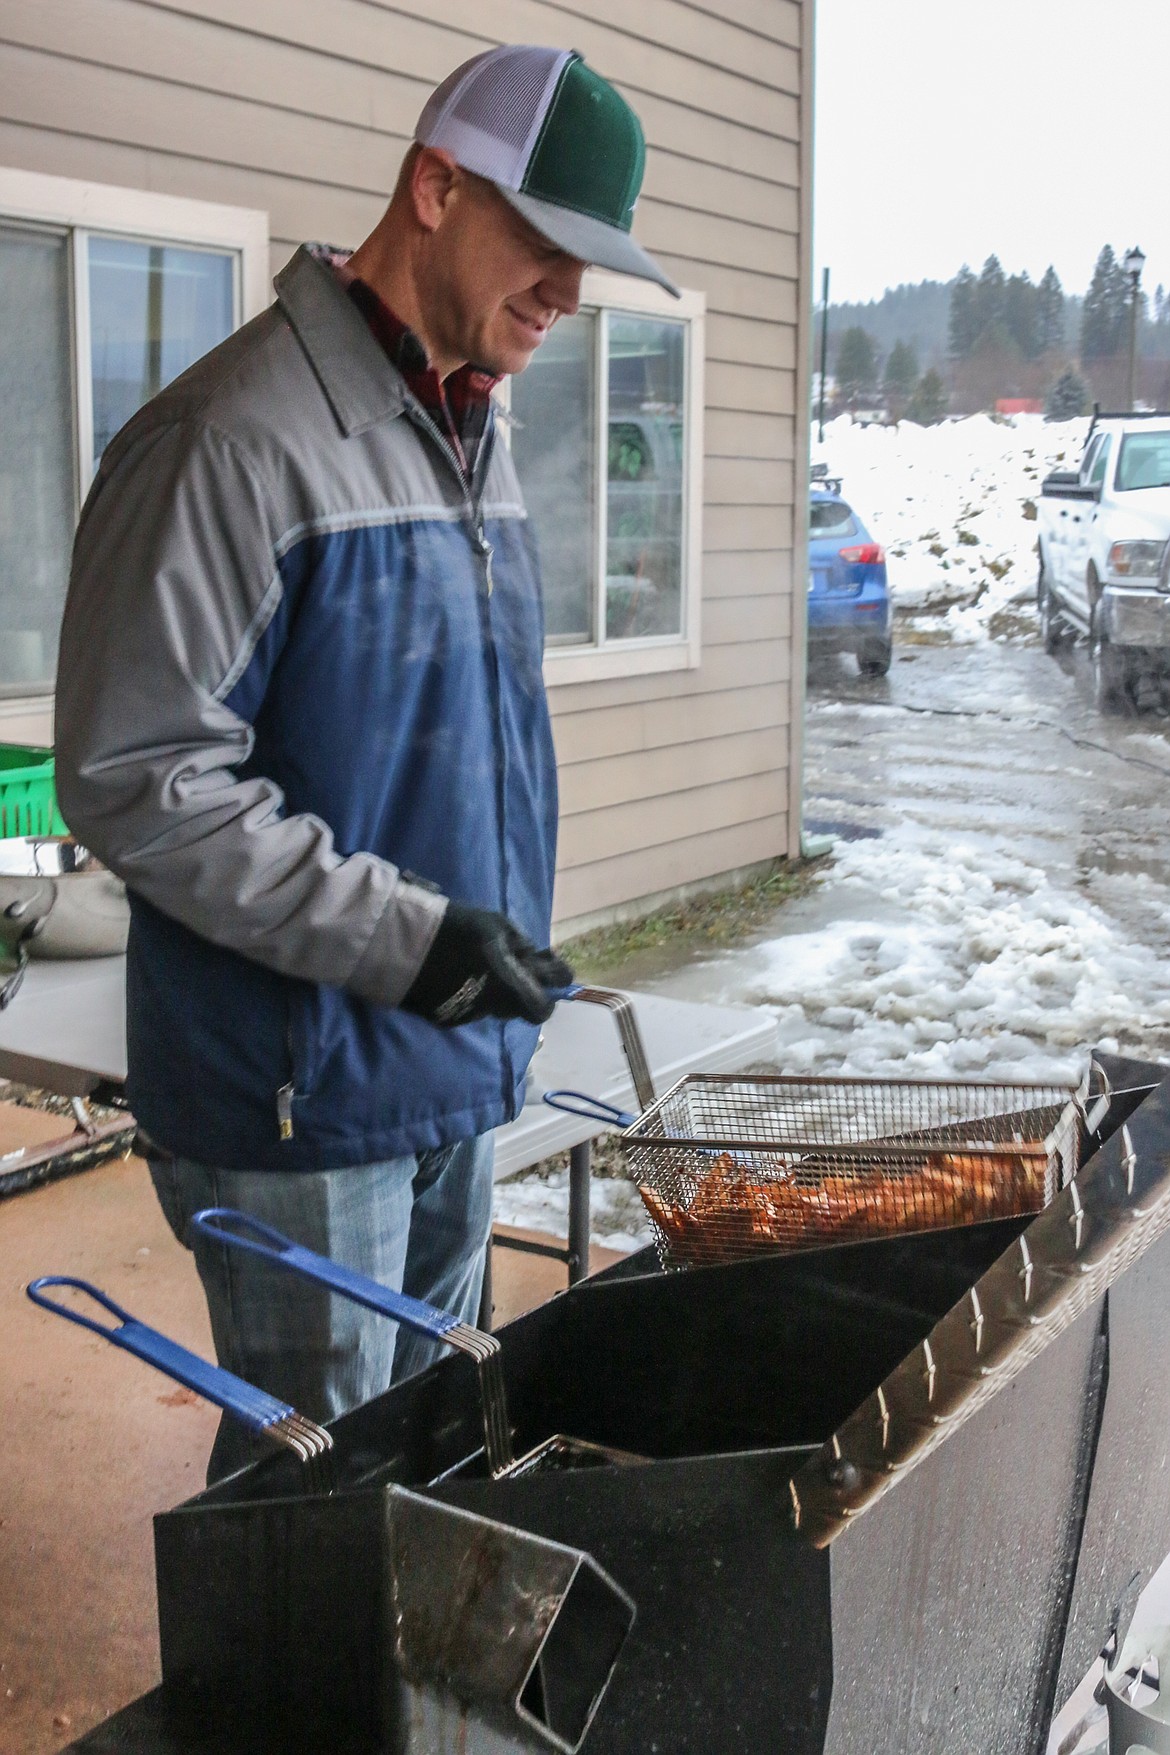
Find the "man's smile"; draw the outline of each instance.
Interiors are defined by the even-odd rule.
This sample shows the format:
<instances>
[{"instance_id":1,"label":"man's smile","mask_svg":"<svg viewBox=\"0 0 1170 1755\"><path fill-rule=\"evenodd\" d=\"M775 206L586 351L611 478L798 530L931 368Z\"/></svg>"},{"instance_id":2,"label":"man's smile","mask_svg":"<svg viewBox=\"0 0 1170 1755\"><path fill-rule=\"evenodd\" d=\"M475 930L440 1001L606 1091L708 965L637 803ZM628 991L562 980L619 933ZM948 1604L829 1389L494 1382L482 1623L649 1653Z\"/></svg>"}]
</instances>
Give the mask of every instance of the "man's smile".
<instances>
[{"instance_id":1,"label":"man's smile","mask_svg":"<svg viewBox=\"0 0 1170 1755\"><path fill-rule=\"evenodd\" d=\"M510 303L506 303L504 308L535 346L542 342L552 323L552 318L540 319L523 313Z\"/></svg>"}]
</instances>

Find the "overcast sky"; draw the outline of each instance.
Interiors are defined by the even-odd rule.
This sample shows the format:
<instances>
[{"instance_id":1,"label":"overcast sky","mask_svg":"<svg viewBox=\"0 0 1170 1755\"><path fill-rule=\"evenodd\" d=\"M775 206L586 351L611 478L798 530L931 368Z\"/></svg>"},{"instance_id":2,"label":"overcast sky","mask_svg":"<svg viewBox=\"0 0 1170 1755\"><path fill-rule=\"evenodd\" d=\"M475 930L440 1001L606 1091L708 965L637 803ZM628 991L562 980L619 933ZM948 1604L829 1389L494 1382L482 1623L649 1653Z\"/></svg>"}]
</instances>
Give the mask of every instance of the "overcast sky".
<instances>
[{"instance_id":1,"label":"overcast sky","mask_svg":"<svg viewBox=\"0 0 1170 1755\"><path fill-rule=\"evenodd\" d=\"M951 278L965 260L977 271L989 253L998 254L1007 273L1026 271L1036 280L1053 263L1067 292L1084 292L1100 247L1108 241L1121 255L1136 242L1148 255L1142 285L1151 295L1159 280L1170 287L1170 0L986 0L961 7L947 0L817 0L814 296L819 299L823 266L831 269L831 300L866 300L901 282Z\"/></svg>"}]
</instances>

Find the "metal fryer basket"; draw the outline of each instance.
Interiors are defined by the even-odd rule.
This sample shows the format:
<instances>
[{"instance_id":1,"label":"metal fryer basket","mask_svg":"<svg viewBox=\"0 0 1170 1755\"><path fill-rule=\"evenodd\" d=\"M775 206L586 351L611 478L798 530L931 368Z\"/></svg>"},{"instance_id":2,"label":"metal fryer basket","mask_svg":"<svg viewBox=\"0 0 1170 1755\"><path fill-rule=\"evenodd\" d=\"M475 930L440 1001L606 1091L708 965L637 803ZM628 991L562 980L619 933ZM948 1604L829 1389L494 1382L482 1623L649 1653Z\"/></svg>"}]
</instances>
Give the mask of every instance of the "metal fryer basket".
<instances>
[{"instance_id":1,"label":"metal fryer basket","mask_svg":"<svg viewBox=\"0 0 1170 1755\"><path fill-rule=\"evenodd\" d=\"M763 1249L796 1249L1040 1211L1077 1171L1084 1134L1084 1092L1061 1086L695 1074L686 1076L621 1135L627 1165L650 1215L661 1260L670 1269L738 1260Z\"/></svg>"}]
</instances>

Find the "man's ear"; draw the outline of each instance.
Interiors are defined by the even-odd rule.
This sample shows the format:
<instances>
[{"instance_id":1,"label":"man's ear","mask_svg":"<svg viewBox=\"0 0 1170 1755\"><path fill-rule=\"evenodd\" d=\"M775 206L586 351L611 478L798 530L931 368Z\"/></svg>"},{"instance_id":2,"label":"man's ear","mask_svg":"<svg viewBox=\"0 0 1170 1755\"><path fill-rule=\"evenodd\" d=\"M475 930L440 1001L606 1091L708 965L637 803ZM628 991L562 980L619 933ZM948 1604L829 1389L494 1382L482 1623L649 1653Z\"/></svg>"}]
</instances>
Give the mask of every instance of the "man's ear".
<instances>
[{"instance_id":1,"label":"man's ear","mask_svg":"<svg viewBox=\"0 0 1170 1755\"><path fill-rule=\"evenodd\" d=\"M452 155L442 149L420 146L411 170L410 191L415 217L425 231L434 232L440 224L446 212L460 175L459 169Z\"/></svg>"}]
</instances>

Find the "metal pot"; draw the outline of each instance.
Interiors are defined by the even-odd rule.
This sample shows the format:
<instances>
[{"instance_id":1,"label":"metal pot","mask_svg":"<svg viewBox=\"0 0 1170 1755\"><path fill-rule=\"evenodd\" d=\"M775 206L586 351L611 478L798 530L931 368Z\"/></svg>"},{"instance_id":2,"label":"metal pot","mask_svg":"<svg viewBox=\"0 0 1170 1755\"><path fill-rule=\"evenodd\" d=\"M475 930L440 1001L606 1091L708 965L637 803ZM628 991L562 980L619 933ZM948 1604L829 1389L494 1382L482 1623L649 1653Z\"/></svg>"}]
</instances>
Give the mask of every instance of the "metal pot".
<instances>
[{"instance_id":1,"label":"metal pot","mask_svg":"<svg viewBox=\"0 0 1170 1755\"><path fill-rule=\"evenodd\" d=\"M126 949L130 910L124 885L80 845L64 838L17 837L0 840L0 942L22 962L24 953L37 958L65 958L121 955Z\"/></svg>"}]
</instances>

